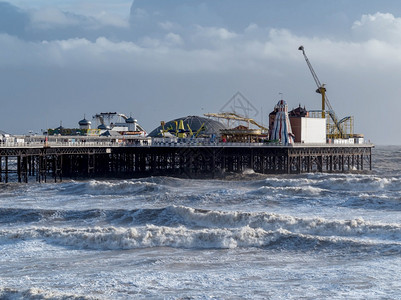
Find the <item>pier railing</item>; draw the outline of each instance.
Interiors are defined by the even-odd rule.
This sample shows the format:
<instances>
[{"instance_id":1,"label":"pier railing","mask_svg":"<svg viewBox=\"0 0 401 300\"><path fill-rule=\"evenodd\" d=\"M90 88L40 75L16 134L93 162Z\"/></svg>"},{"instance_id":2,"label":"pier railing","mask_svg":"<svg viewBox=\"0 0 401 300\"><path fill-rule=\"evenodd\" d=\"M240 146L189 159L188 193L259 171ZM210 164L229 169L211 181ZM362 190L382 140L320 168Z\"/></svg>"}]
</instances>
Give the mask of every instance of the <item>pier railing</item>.
<instances>
[{"instance_id":1,"label":"pier railing","mask_svg":"<svg viewBox=\"0 0 401 300\"><path fill-rule=\"evenodd\" d=\"M136 146L144 146L140 145L131 144L123 142L104 141L88 142L63 142L57 141L59 142L10 142L0 143L0 148L34 148L45 147L43 148L50 147L116 147L131 146L129 147Z\"/></svg>"},{"instance_id":2,"label":"pier railing","mask_svg":"<svg viewBox=\"0 0 401 300\"><path fill-rule=\"evenodd\" d=\"M346 139L337 141L337 143L297 143L285 145L279 142L265 142L261 143L251 142L224 142L214 138L165 138L157 137L155 138L147 137L125 136L115 137L89 136L22 136L8 137L0 141L0 148L39 148L58 147L62 148L69 147L79 148L84 147L149 147L235 147L282 147L286 148L301 147L353 147L351 146L360 147L372 145L370 143L360 144Z\"/></svg>"},{"instance_id":3,"label":"pier railing","mask_svg":"<svg viewBox=\"0 0 401 300\"><path fill-rule=\"evenodd\" d=\"M96 141L74 142L68 142L60 141L54 142L51 141L47 142L0 142L0 148L37 148L60 147L72 147L76 148L85 147L150 147L148 146L157 147L287 147L291 148L298 147L353 147L373 146L369 143L359 144L338 144L316 143L297 143L286 145L279 143L251 143L229 142L192 141L190 142L154 142L142 141L139 143L134 143L130 141Z\"/></svg>"}]
</instances>

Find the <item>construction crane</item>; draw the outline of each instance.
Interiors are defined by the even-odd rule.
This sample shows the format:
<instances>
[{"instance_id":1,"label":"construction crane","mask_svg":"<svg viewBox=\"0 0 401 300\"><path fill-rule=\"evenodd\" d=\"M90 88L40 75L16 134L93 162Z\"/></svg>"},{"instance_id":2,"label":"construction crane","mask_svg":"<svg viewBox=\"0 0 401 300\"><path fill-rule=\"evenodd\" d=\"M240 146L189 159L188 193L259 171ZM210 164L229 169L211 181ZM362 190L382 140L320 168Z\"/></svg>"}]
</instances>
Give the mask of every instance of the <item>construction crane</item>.
<instances>
[{"instance_id":1,"label":"construction crane","mask_svg":"<svg viewBox=\"0 0 401 300\"><path fill-rule=\"evenodd\" d=\"M321 94L322 98L322 118L326 118L326 105L327 107L327 111L334 125L328 127L329 131L328 136L333 137L345 138L347 134L344 131L342 124L347 121L352 122L352 117L350 116L343 118L339 121L331 105L327 96L326 91L325 84L321 84L321 83L312 66L306 54L303 46L301 45L298 49L302 52L310 71L317 86L317 93ZM348 135L352 135L351 131ZM352 128L352 125L349 126Z\"/></svg>"},{"instance_id":2,"label":"construction crane","mask_svg":"<svg viewBox=\"0 0 401 300\"><path fill-rule=\"evenodd\" d=\"M224 112L222 113L210 113L204 114L205 116L210 117L220 118L229 120L233 120L247 122L252 124L256 126L265 131L268 131L268 128L265 127L256 122L255 120L251 118L247 118L239 115L235 113Z\"/></svg>"}]
</instances>

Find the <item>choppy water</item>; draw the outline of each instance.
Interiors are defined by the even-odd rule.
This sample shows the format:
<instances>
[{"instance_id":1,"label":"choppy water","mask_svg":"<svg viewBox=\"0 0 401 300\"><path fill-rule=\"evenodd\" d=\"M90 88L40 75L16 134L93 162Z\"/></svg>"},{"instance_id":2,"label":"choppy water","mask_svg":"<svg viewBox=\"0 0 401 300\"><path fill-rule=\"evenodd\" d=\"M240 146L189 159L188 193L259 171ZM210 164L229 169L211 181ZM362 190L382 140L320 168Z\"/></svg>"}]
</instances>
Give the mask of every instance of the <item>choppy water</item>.
<instances>
[{"instance_id":1,"label":"choppy water","mask_svg":"<svg viewBox=\"0 0 401 300\"><path fill-rule=\"evenodd\" d=\"M40 184L36 183L0 185L0 299L130 299L134 298L239 299L326 299L378 299L401 299L401 147L375 147L374 152L374 171L370 174L308 174L292 176L264 176L248 172L231 180L187 180L161 177L127 180L113 180L67 181L55 184Z\"/></svg>"}]
</instances>

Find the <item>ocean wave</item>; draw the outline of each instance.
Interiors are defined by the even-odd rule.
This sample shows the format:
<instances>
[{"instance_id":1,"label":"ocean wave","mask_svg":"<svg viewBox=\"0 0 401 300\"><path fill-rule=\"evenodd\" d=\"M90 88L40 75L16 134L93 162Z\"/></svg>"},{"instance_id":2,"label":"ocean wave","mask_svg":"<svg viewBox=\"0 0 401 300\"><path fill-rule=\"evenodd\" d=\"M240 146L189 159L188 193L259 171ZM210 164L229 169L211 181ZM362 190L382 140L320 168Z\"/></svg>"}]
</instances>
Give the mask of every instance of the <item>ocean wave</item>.
<instances>
[{"instance_id":1,"label":"ocean wave","mask_svg":"<svg viewBox=\"0 0 401 300\"><path fill-rule=\"evenodd\" d=\"M171 211L169 215L175 215L176 220L180 219L183 224L194 227L223 228L231 228L248 226L252 228L261 228L265 230L271 230L284 229L296 233L310 234L324 236L340 236L371 237L385 239L401 239L401 225L397 224L388 224L368 222L363 220L362 218L349 220L329 220L322 218L303 218L273 213L261 212L240 212L236 211L230 212L198 209L183 207L169 207L165 209Z\"/></svg>"},{"instance_id":2,"label":"ocean wave","mask_svg":"<svg viewBox=\"0 0 401 300\"><path fill-rule=\"evenodd\" d=\"M376 191L401 190L401 178L393 177L382 177L371 175L361 175L359 176L355 176L333 177L323 183L326 187L332 190L337 191L337 190L344 191Z\"/></svg>"},{"instance_id":3,"label":"ocean wave","mask_svg":"<svg viewBox=\"0 0 401 300\"><path fill-rule=\"evenodd\" d=\"M146 194L156 192L160 192L164 186L153 182L148 179L141 180L133 179L131 180L93 180L81 182L79 181L72 181L65 183L59 184L60 193L70 195L72 194L77 195L87 195L87 194L96 196L101 195L125 195Z\"/></svg>"},{"instance_id":4,"label":"ocean wave","mask_svg":"<svg viewBox=\"0 0 401 300\"><path fill-rule=\"evenodd\" d=\"M35 209L6 208L0 208L0 224L11 224L43 222L62 221L71 221L82 220L97 219L104 218L106 215L104 210L97 210L99 209L78 211L73 210L57 210ZM118 211L114 211L114 214L118 214Z\"/></svg>"},{"instance_id":5,"label":"ocean wave","mask_svg":"<svg viewBox=\"0 0 401 300\"><path fill-rule=\"evenodd\" d=\"M8 200L2 204L0 199L0 205L10 207L11 200L17 201L31 207L35 205L32 199L46 207L66 207L83 203L94 203L95 207L109 207L108 203L116 203L120 207L127 207L119 203L119 199L141 201L142 206L164 206L168 205L205 206L209 204L229 207L230 205L253 204L257 206L266 205L272 201L279 206L303 206L307 200L309 205L318 206L336 206L367 209L382 209L401 210L401 203L398 199L401 188L401 176L386 176L351 174L311 174L297 175L269 176L262 179L245 181L207 180L193 180L162 177L122 180L67 181L62 183L36 184L20 185L20 189L10 188L0 191L0 195ZM102 199L101 206L95 204L95 199ZM0 222L4 219L0 214Z\"/></svg>"},{"instance_id":6,"label":"ocean wave","mask_svg":"<svg viewBox=\"0 0 401 300\"><path fill-rule=\"evenodd\" d=\"M386 191L388 190L401 191L401 176L396 176L386 177L374 175L356 174L322 174L318 173L316 174L307 174L301 177L296 177L268 178L263 181L258 181L259 187L266 187L279 188L277 187L288 188L296 187L303 188L310 187L319 188L323 190L332 191Z\"/></svg>"},{"instance_id":7,"label":"ocean wave","mask_svg":"<svg viewBox=\"0 0 401 300\"><path fill-rule=\"evenodd\" d=\"M208 181L200 180L192 180L161 176L159 177L152 177L136 179L118 180L100 180L78 181L70 181L56 185L60 188L60 193L68 195L75 194L84 195L92 195L96 196L101 195L135 195L140 194L149 195L172 192L173 193L180 192L185 192L185 190L193 191L193 189L203 190L207 191L210 185L204 183Z\"/></svg>"},{"instance_id":8,"label":"ocean wave","mask_svg":"<svg viewBox=\"0 0 401 300\"><path fill-rule=\"evenodd\" d=\"M284 229L268 230L246 226L237 228L215 228L189 229L185 227L172 227L149 225L148 226L127 228L115 227L73 228L32 228L1 231L0 236L7 238L8 242L31 239L40 239L50 244L76 249L105 250L127 250L160 247L167 247L189 249L227 249L255 247L269 249L275 249L293 251L317 251L327 249L339 250L343 249L353 252L372 252L384 254L401 254L401 242L387 242L379 240L371 240L332 236L322 236L292 232Z\"/></svg>"},{"instance_id":9,"label":"ocean wave","mask_svg":"<svg viewBox=\"0 0 401 300\"><path fill-rule=\"evenodd\" d=\"M18 300L27 299L46 300L50 299L57 300L88 300L97 299L97 298L86 296L70 294L65 294L58 292L51 292L36 288L33 288L25 290L19 290L12 288L0 287L0 299L7 299Z\"/></svg>"},{"instance_id":10,"label":"ocean wave","mask_svg":"<svg viewBox=\"0 0 401 300\"><path fill-rule=\"evenodd\" d=\"M280 190L291 194L300 192L305 192L306 195L315 195L325 192L356 192L401 191L401 176L394 176L388 177L375 175L357 174L322 174L318 173L314 174L309 174L305 174L301 177L292 175L272 176L258 180L242 181L235 182L231 181L213 181L213 184L206 180L193 180L165 177L154 177L138 179L122 180L92 180L84 182L74 181L66 183L62 183L60 189L60 193L71 194L108 195L116 195L143 194L150 195L170 192L178 195L190 192L196 189L198 194L207 194L209 189L222 196L232 189L231 193L245 191L249 193L259 193L263 194L263 190L267 191L272 190Z\"/></svg>"},{"instance_id":11,"label":"ocean wave","mask_svg":"<svg viewBox=\"0 0 401 300\"><path fill-rule=\"evenodd\" d=\"M148 208L129 210L122 209L112 210L46 210L24 209L0 209L0 223L11 225L15 224L24 223L35 225L60 226L70 226L68 224L100 226L118 226L126 227L150 225L172 227L200 228L223 229L229 228L233 229L242 227L259 228L266 230L275 230L282 229L297 233L317 235L321 236L368 237L384 239L401 239L401 225L369 222L362 219L340 220L330 220L323 218L296 217L289 215L265 212L226 211L197 209L184 206L170 206L161 208Z\"/></svg>"},{"instance_id":12,"label":"ocean wave","mask_svg":"<svg viewBox=\"0 0 401 300\"><path fill-rule=\"evenodd\" d=\"M401 211L401 195L398 193L386 193L380 194L362 193L355 197L350 197L344 200L341 204L343 207L359 209L361 208L374 210L378 210L383 211L383 210L392 211Z\"/></svg>"},{"instance_id":13,"label":"ocean wave","mask_svg":"<svg viewBox=\"0 0 401 300\"><path fill-rule=\"evenodd\" d=\"M152 178L146 178L142 179L118 180L94 180L84 181L69 180L59 183L52 183L40 184L35 182L27 184L14 184L0 185L0 196L6 198L12 199L24 197L28 194L31 198L42 199L46 196L59 198L65 196L69 197L72 195L77 196L112 196L139 195L137 194L144 195L163 192L165 185L153 182Z\"/></svg>"},{"instance_id":14,"label":"ocean wave","mask_svg":"<svg viewBox=\"0 0 401 300\"><path fill-rule=\"evenodd\" d=\"M15 218L30 220L35 227L29 227L25 229L4 229L0 231L0 239L4 242L10 239L29 238L43 238L61 241L61 245L70 245L68 240L73 241L71 245L75 244L91 248L91 243L98 243L106 238L108 244L118 243L113 249L126 248L123 243L128 242L128 248L153 246L203 247L200 238L203 234L214 242L206 242L206 247L226 248L231 243L246 247L261 246L269 244L266 238L285 232L287 237L294 237L288 234L299 236L312 236L325 240L334 238L341 239L372 239L390 242L397 242L401 240L401 225L369 222L362 219L340 220L330 220L323 218L304 218L265 212L222 211L198 209L181 206L170 206L165 208L153 209L122 210L54 211L50 210L26 211L14 211ZM236 234L245 228L252 230L256 234L263 232L263 238L259 241L242 242ZM146 235L159 237L148 244L144 241ZM4 210L0 216L13 215L9 210ZM174 242L176 236L180 242L176 246ZM130 239L137 234L140 241L136 238ZM160 241L170 241L165 244ZM146 234L143 228L147 228Z\"/></svg>"},{"instance_id":15,"label":"ocean wave","mask_svg":"<svg viewBox=\"0 0 401 300\"><path fill-rule=\"evenodd\" d=\"M158 191L160 190L161 186L156 184L156 183L139 180L105 181L100 181L92 180L87 184L87 188L91 194L110 194L114 195L125 194L146 193Z\"/></svg>"},{"instance_id":16,"label":"ocean wave","mask_svg":"<svg viewBox=\"0 0 401 300\"><path fill-rule=\"evenodd\" d=\"M281 186L277 187L267 186L263 186L256 189L252 190L247 193L249 195L269 195L284 194L289 196L293 196L296 195L302 197L312 196L316 196L326 192L328 192L329 191L318 187L308 185L306 186Z\"/></svg>"}]
</instances>

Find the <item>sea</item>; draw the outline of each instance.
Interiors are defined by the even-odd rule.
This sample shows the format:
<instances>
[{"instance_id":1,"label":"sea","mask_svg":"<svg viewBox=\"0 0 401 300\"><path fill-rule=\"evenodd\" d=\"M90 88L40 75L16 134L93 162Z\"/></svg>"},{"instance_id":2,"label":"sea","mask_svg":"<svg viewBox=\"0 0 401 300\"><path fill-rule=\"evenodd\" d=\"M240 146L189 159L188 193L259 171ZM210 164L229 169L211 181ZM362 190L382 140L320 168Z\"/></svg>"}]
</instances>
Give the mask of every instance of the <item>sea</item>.
<instances>
[{"instance_id":1,"label":"sea","mask_svg":"<svg viewBox=\"0 0 401 300\"><path fill-rule=\"evenodd\" d=\"M247 170L240 174L230 174L221 180L198 180L158 177L134 179L66 180L60 183L38 183L33 180L28 184L0 183L0 299L401 299L401 146L376 146L373 150L373 171L360 174L333 174L311 173L296 175L263 175Z\"/></svg>"}]
</instances>

